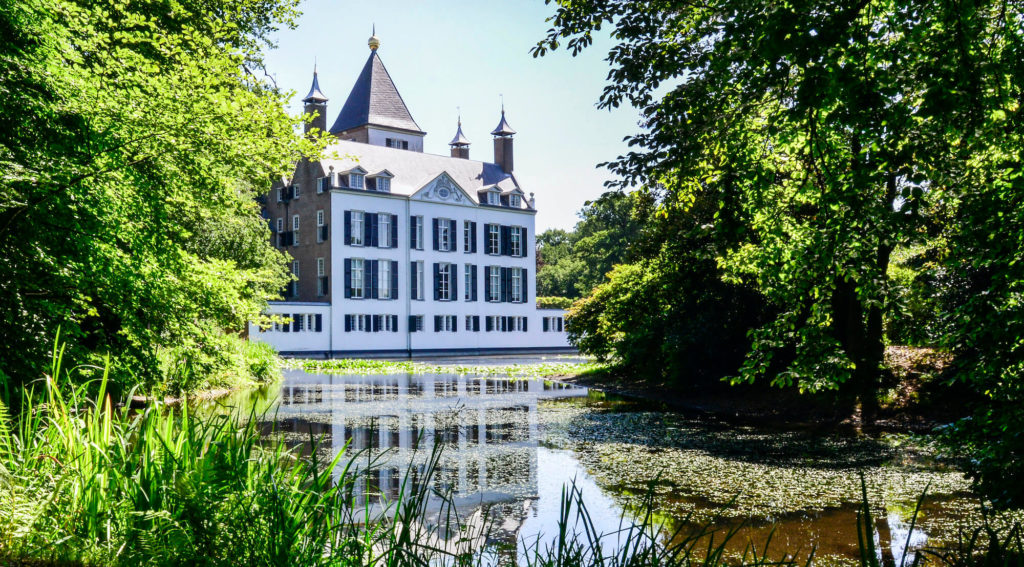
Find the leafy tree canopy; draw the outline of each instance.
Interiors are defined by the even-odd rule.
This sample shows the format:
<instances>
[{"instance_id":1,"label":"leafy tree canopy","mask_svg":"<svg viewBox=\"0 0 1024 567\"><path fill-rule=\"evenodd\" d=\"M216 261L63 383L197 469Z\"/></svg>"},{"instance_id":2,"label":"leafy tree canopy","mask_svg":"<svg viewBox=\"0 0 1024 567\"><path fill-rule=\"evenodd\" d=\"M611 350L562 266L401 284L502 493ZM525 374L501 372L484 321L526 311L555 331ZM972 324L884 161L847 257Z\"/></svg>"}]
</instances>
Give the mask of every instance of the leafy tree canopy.
<instances>
[{"instance_id":1,"label":"leafy tree canopy","mask_svg":"<svg viewBox=\"0 0 1024 567\"><path fill-rule=\"evenodd\" d=\"M607 56L612 68L599 107L631 104L641 110L647 128L629 141L634 150L609 164L625 184L640 183L662 188L682 208L706 191L717 208L707 229L721 246L716 258L726 281L754 286L774 307L775 316L752 331L753 345L741 372L742 379L766 378L779 385L795 384L806 390L838 388L858 397L869 418L883 362L885 320L891 318L901 291L890 283L893 254L923 246L934 249L933 264L949 285L939 293L961 299L946 302L940 341L958 354L959 379L974 383L991 401L958 430L971 438L978 477L1000 483L995 472L999 455L1013 463L1014 477L1024 472L1019 442L999 441L998 434L1024 430L1024 413L1019 402L1024 344L1020 259L1024 254L1021 194L1021 105L1024 70L1024 5L1005 1L952 2L799 0L793 1L715 0L697 3L668 0L560 0L548 36L535 47L535 56L564 45L575 54L592 43L594 33L608 25L617 44ZM1006 502L1024 502L1019 485L988 490Z\"/></svg>"},{"instance_id":2,"label":"leafy tree canopy","mask_svg":"<svg viewBox=\"0 0 1024 567\"><path fill-rule=\"evenodd\" d=\"M119 378L152 386L172 375L215 382L231 371L232 339L287 282L286 258L270 246L267 227L253 198L303 154L314 151L314 143L296 138L297 120L284 112L285 99L263 73L261 50L279 25L292 25L296 0L140 1L31 0L6 4L0 12L0 169L4 171L0 196L0 377L16 385L40 376L58 326L72 346L72 359L82 363L97 354L110 353Z\"/></svg>"}]
</instances>

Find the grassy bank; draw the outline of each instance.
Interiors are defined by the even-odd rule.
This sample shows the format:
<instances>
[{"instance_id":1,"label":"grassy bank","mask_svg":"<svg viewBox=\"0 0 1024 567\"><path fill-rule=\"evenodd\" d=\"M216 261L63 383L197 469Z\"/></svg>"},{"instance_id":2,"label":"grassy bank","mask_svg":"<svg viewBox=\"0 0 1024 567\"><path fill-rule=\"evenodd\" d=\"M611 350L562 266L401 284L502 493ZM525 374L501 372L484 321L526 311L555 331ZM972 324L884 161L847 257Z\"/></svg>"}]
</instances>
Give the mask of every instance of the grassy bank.
<instances>
[{"instance_id":1,"label":"grassy bank","mask_svg":"<svg viewBox=\"0 0 1024 567\"><path fill-rule=\"evenodd\" d=\"M446 374L450 373L515 378L539 378L596 374L602 372L607 368L607 364L594 362L574 363L548 363L493 365L442 365L413 361L392 361L357 359L337 359L321 360L298 359L286 361L287 365L313 373L364 374Z\"/></svg>"}]
</instances>

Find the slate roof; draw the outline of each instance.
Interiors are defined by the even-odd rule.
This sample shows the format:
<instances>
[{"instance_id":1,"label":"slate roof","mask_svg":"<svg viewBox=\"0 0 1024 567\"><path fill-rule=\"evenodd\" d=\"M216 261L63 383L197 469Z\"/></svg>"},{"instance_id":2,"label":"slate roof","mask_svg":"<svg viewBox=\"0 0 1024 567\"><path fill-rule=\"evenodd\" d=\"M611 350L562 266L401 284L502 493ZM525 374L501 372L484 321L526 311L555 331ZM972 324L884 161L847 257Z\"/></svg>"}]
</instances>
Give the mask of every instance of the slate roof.
<instances>
[{"instance_id":1,"label":"slate roof","mask_svg":"<svg viewBox=\"0 0 1024 567\"><path fill-rule=\"evenodd\" d=\"M329 100L322 92L319 86L318 81L317 73L314 69L313 81L309 93L301 100L304 102L324 103Z\"/></svg>"},{"instance_id":2,"label":"slate roof","mask_svg":"<svg viewBox=\"0 0 1024 567\"><path fill-rule=\"evenodd\" d=\"M324 153L330 156L333 152L336 156L320 160L325 175L332 165L335 172L341 173L359 166L371 175L386 170L392 174L391 194L410 196L442 173L446 173L467 193L474 202L479 203L478 190L485 186L495 185L504 192L519 188L514 176L503 171L497 164L425 153L397 149L351 141L340 140L331 144Z\"/></svg>"},{"instance_id":3,"label":"slate roof","mask_svg":"<svg viewBox=\"0 0 1024 567\"><path fill-rule=\"evenodd\" d=\"M382 62L376 50L372 50L342 109L330 130L334 134L366 125L373 125L399 129L424 134L415 122Z\"/></svg>"}]
</instances>

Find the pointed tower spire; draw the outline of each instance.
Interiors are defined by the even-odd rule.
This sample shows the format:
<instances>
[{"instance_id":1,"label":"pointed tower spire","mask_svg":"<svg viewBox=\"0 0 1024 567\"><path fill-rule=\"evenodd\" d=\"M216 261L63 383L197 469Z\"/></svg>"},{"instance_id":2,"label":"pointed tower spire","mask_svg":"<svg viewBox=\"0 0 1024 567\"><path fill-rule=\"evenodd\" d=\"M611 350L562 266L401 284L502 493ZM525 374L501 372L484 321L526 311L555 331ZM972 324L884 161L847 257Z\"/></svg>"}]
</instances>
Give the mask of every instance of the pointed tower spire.
<instances>
[{"instance_id":1,"label":"pointed tower spire","mask_svg":"<svg viewBox=\"0 0 1024 567\"><path fill-rule=\"evenodd\" d=\"M464 159L468 159L470 142L464 135L461 128L461 115L459 115L457 125L457 131L454 137L449 144L451 152L451 157L456 157Z\"/></svg>"},{"instance_id":2,"label":"pointed tower spire","mask_svg":"<svg viewBox=\"0 0 1024 567\"><path fill-rule=\"evenodd\" d=\"M321 90L318 81L316 62L315 61L314 66L313 81L309 93L302 100L304 103L304 113L313 116L312 120L304 124L304 132L308 133L311 129L316 128L322 132L326 131L327 125L327 104L328 99Z\"/></svg>"},{"instance_id":3,"label":"pointed tower spire","mask_svg":"<svg viewBox=\"0 0 1024 567\"><path fill-rule=\"evenodd\" d=\"M494 162L498 165L507 173L513 172L513 137L516 132L508 123L505 116L504 106L502 101L501 118L499 124L491 133L494 138Z\"/></svg>"},{"instance_id":4,"label":"pointed tower spire","mask_svg":"<svg viewBox=\"0 0 1024 567\"><path fill-rule=\"evenodd\" d=\"M313 81L309 93L301 100L305 103L325 103L329 100L321 90L318 81L317 67L315 62L314 66Z\"/></svg>"},{"instance_id":5,"label":"pointed tower spire","mask_svg":"<svg viewBox=\"0 0 1024 567\"><path fill-rule=\"evenodd\" d=\"M382 61L377 49L381 42L374 34L369 41L371 52L330 131L340 139L379 144L390 139L408 145L408 149L422 152L422 139L425 134L415 122ZM371 142L370 130L382 135L372 137L378 141Z\"/></svg>"}]
</instances>

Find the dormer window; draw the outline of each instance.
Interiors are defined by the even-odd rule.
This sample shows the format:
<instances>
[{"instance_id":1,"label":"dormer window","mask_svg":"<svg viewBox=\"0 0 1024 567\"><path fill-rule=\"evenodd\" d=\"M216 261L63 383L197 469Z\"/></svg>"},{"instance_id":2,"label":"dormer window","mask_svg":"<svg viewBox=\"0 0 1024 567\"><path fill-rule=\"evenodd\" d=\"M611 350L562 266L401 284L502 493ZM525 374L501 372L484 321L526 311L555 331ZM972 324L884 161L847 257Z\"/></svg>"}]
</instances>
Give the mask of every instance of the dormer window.
<instances>
[{"instance_id":1,"label":"dormer window","mask_svg":"<svg viewBox=\"0 0 1024 567\"><path fill-rule=\"evenodd\" d=\"M487 204L489 205L500 206L500 196L498 192L494 191L488 191L487 194Z\"/></svg>"},{"instance_id":2,"label":"dormer window","mask_svg":"<svg viewBox=\"0 0 1024 567\"><path fill-rule=\"evenodd\" d=\"M349 176L349 187L355 189L362 189L364 186L364 175L357 173L350 173Z\"/></svg>"},{"instance_id":3,"label":"dormer window","mask_svg":"<svg viewBox=\"0 0 1024 567\"><path fill-rule=\"evenodd\" d=\"M510 206L514 208L521 208L522 205L521 200L521 196L516 194L510 195Z\"/></svg>"},{"instance_id":4,"label":"dormer window","mask_svg":"<svg viewBox=\"0 0 1024 567\"><path fill-rule=\"evenodd\" d=\"M386 177L376 177L377 190L383 192L390 192L390 178Z\"/></svg>"}]
</instances>

